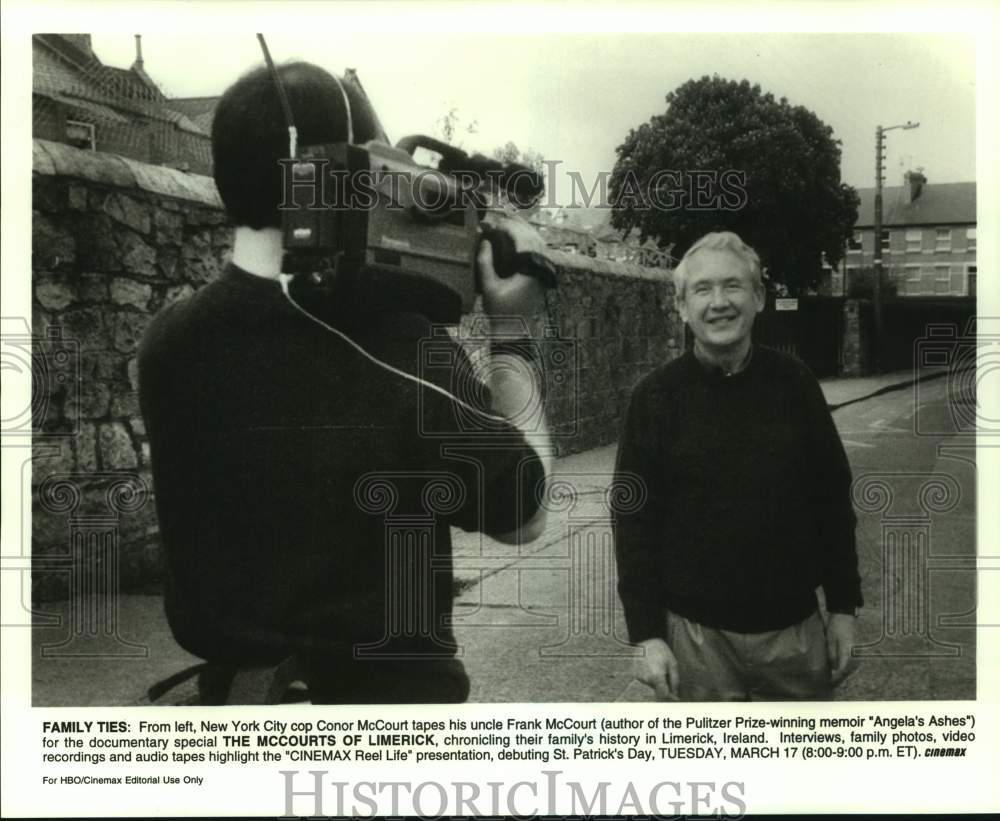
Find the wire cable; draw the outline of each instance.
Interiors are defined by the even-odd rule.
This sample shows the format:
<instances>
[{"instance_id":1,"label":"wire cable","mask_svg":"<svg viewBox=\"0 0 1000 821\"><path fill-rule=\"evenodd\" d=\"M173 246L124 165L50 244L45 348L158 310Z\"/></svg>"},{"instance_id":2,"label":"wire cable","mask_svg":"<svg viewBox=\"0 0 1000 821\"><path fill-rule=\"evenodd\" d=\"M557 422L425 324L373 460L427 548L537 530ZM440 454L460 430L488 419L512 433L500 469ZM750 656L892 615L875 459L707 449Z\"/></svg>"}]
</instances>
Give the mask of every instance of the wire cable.
<instances>
[{"instance_id":1,"label":"wire cable","mask_svg":"<svg viewBox=\"0 0 1000 821\"><path fill-rule=\"evenodd\" d=\"M281 273L278 278L283 294L293 307L310 320L337 336L349 345L366 359L378 367L395 375L438 393L466 409L493 421L511 424L508 418L487 412L468 403L441 387L433 383L395 367L377 358L343 332L325 322L308 311L297 302L290 292L289 285L293 277L291 274Z\"/></svg>"}]
</instances>

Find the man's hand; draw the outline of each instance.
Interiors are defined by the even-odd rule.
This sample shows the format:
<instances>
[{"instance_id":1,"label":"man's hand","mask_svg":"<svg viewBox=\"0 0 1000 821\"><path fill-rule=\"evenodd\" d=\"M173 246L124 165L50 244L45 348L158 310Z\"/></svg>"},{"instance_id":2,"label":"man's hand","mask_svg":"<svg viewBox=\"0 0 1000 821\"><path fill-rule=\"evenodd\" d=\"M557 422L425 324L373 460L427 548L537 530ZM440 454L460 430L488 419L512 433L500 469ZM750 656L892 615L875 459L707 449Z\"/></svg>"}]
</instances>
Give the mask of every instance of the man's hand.
<instances>
[{"instance_id":1,"label":"man's hand","mask_svg":"<svg viewBox=\"0 0 1000 821\"><path fill-rule=\"evenodd\" d=\"M857 668L859 662L851 655L856 639L856 618L852 615L840 613L830 613L826 632L828 657L831 669L831 686L836 686Z\"/></svg>"},{"instance_id":2,"label":"man's hand","mask_svg":"<svg viewBox=\"0 0 1000 821\"><path fill-rule=\"evenodd\" d=\"M480 245L477 257L485 312L493 321L494 331L519 337L538 334L541 320L545 312L545 288L535 277L516 273L506 278L500 278L494 267L492 245L485 239ZM518 219L508 218L501 221L497 228L511 236L519 252L544 252L544 246L538 233L529 225Z\"/></svg>"},{"instance_id":3,"label":"man's hand","mask_svg":"<svg viewBox=\"0 0 1000 821\"><path fill-rule=\"evenodd\" d=\"M653 689L658 699L662 701L678 701L679 673L677 661L672 651L663 639L653 638L641 642L637 645L644 650L644 656L638 660L636 678Z\"/></svg>"}]
</instances>

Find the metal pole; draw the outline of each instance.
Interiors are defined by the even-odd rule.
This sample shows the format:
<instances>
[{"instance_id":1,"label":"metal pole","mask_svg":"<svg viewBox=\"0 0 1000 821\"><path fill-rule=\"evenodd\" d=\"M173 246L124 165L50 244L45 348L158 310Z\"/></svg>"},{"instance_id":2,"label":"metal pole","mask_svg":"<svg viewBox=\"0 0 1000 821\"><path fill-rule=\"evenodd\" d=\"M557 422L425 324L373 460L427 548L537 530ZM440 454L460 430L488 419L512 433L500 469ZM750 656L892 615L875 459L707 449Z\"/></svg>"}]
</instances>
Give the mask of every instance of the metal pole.
<instances>
[{"instance_id":1,"label":"metal pole","mask_svg":"<svg viewBox=\"0 0 1000 821\"><path fill-rule=\"evenodd\" d=\"M883 149L884 139L882 126L878 126L876 130L876 182L874 204L873 299L874 326L873 363L875 374L881 373L881 346L883 333L882 324L881 287L882 263L882 248L881 239L883 215L882 193Z\"/></svg>"}]
</instances>

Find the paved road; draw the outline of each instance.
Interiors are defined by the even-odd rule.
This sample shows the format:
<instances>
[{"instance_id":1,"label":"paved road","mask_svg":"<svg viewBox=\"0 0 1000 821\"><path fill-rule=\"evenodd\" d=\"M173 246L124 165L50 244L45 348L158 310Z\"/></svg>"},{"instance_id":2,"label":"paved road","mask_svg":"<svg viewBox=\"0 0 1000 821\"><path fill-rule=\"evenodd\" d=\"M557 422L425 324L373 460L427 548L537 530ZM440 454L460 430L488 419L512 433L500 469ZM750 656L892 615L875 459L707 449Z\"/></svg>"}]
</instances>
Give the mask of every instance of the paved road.
<instances>
[{"instance_id":1,"label":"paved road","mask_svg":"<svg viewBox=\"0 0 1000 821\"><path fill-rule=\"evenodd\" d=\"M858 537L866 606L858 625L864 654L858 672L838 690L837 699L954 699L975 697L974 606L975 495L974 450L960 429L966 408L948 399L956 393L948 379L938 379L841 408L834 415L854 471L859 520ZM473 683L472 700L521 702L649 700L650 692L631 678L635 652L624 643L625 629L614 588L613 547L605 514L605 498L615 448L605 448L562 461L555 479L566 491L544 537L521 552L476 537L459 540L459 574L466 586L457 602L458 635Z\"/></svg>"}]
</instances>

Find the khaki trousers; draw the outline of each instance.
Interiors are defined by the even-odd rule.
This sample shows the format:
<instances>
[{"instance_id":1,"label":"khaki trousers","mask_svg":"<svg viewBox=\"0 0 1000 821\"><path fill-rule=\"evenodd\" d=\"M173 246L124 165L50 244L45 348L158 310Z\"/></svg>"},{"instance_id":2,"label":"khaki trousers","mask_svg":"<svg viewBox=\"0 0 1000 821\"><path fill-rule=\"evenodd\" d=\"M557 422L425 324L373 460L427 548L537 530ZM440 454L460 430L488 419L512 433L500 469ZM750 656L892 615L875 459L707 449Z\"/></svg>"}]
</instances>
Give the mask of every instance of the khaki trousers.
<instances>
[{"instance_id":1,"label":"khaki trousers","mask_svg":"<svg viewBox=\"0 0 1000 821\"><path fill-rule=\"evenodd\" d=\"M781 630L748 634L706 627L671 612L667 613L667 642L679 663L679 699L686 701L751 701L828 700L832 693L824 623L818 611L800 623Z\"/></svg>"}]
</instances>

